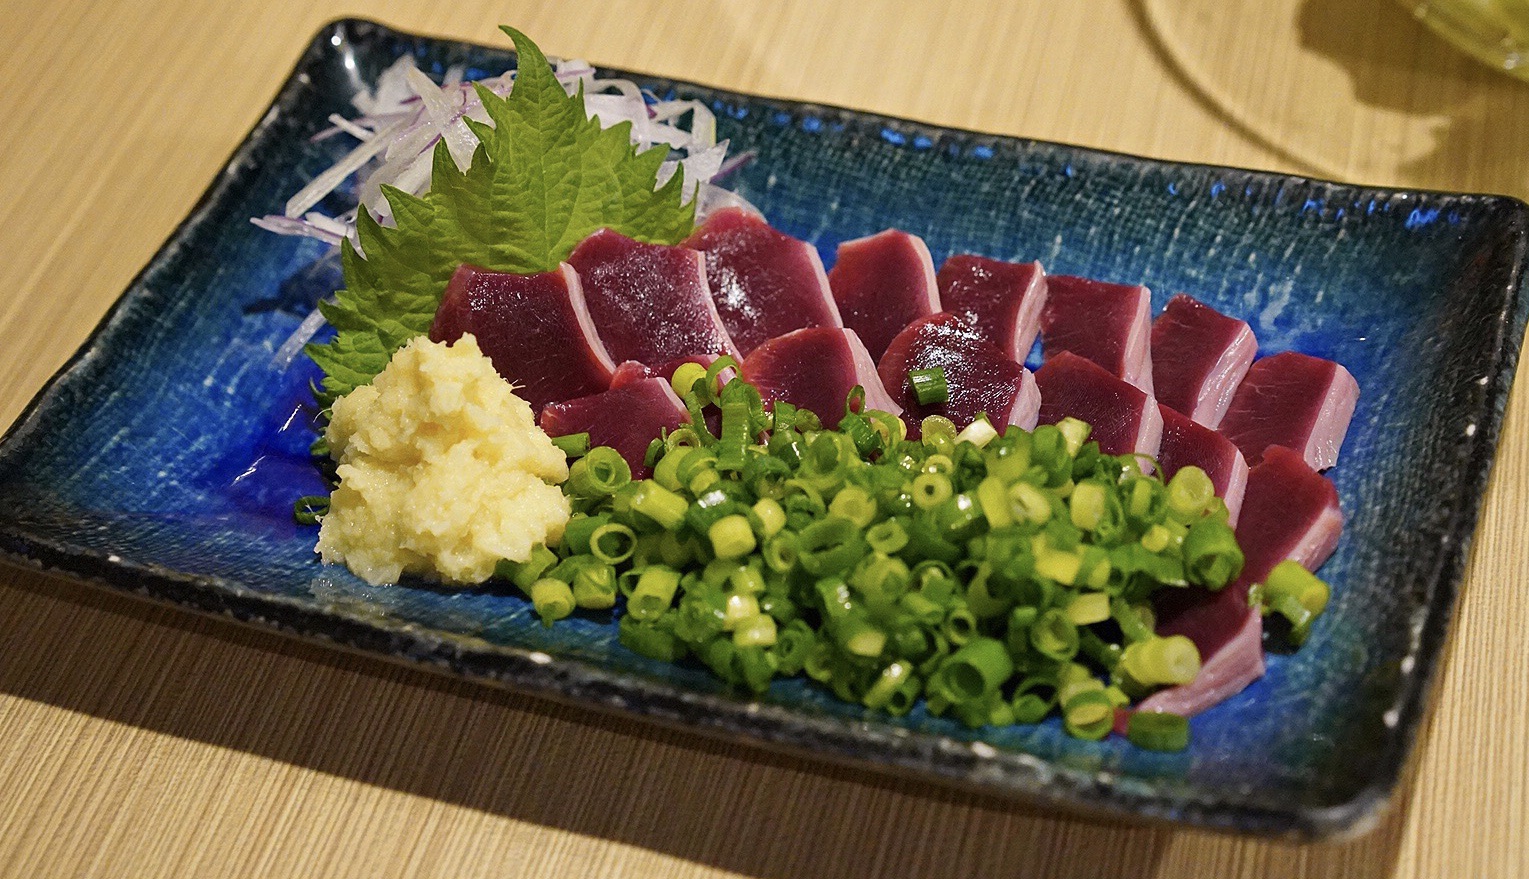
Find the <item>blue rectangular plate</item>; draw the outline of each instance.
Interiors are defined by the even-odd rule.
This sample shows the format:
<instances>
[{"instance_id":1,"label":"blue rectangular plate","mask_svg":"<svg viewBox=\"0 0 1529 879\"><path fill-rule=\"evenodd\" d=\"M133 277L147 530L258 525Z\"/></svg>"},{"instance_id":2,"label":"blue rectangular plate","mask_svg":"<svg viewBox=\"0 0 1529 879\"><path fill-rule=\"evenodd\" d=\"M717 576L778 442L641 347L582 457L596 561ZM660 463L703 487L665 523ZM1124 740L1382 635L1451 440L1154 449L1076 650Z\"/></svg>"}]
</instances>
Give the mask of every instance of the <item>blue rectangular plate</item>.
<instances>
[{"instance_id":1,"label":"blue rectangular plate","mask_svg":"<svg viewBox=\"0 0 1529 879\"><path fill-rule=\"evenodd\" d=\"M290 522L291 500L320 486L307 461L309 367L274 368L272 353L339 277L319 244L265 233L250 225L333 160L344 145L309 139L401 53L437 74L458 63L479 77L513 65L507 51L394 32L372 23L342 20L319 33L268 111L194 210L79 351L0 441L0 555L179 605L520 690L830 760L933 779L1072 811L1307 838L1369 827L1396 784L1416 730L1456 596L1529 310L1522 288L1527 208L1511 198L1369 189L1241 170L1153 161L635 77L658 94L699 98L714 107L734 150L759 153L732 183L782 230L815 243L829 260L838 242L895 226L923 236L938 261L959 250L1043 262L1049 271L1149 284L1157 306L1181 290L1250 321L1266 353L1294 349L1344 362L1363 390L1335 479L1350 525L1325 574L1334 584L1333 605L1301 652L1270 658L1268 676L1193 722L1193 744L1184 754L1147 753L1117 739L1094 743L1068 738L1054 722L974 731L921 710L897 720L839 702L811 684L778 681L758 702L728 692L700 668L649 662L619 647L610 618L576 618L545 629L513 589L372 588L314 558L314 532Z\"/></svg>"}]
</instances>

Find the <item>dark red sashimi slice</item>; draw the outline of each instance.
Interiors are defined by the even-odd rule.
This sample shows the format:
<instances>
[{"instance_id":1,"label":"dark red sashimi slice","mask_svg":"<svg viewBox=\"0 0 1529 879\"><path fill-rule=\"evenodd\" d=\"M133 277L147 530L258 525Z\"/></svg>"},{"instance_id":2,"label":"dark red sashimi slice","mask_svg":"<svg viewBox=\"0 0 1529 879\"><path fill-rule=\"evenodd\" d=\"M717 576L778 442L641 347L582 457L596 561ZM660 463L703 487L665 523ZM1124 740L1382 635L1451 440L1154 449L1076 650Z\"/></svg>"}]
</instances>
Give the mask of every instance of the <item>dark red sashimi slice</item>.
<instances>
[{"instance_id":1,"label":"dark red sashimi slice","mask_svg":"<svg viewBox=\"0 0 1529 879\"><path fill-rule=\"evenodd\" d=\"M1013 360L1024 363L1040 328L1040 318L1047 296L1046 276L1039 263L1015 263L967 254L958 254L947 259L937 274L941 309L967 319L983 337L995 345Z\"/></svg>"},{"instance_id":2,"label":"dark red sashimi slice","mask_svg":"<svg viewBox=\"0 0 1529 879\"><path fill-rule=\"evenodd\" d=\"M1097 364L1071 352L1064 351L1049 356L1034 376L1041 395L1038 423L1053 424L1068 416L1082 420L1093 426L1089 439L1097 441L1102 452L1113 455L1138 453L1155 458L1158 454L1163 425L1162 417L1154 398L1140 389L1113 375Z\"/></svg>"},{"instance_id":3,"label":"dark red sashimi slice","mask_svg":"<svg viewBox=\"0 0 1529 879\"><path fill-rule=\"evenodd\" d=\"M1354 411L1360 389L1350 373L1340 363L1295 352L1283 352L1255 361L1235 393L1219 429L1240 447L1251 466L1257 464L1271 447L1280 446L1298 451L1312 469L1324 470L1335 464Z\"/></svg>"},{"instance_id":4,"label":"dark red sashimi slice","mask_svg":"<svg viewBox=\"0 0 1529 879\"><path fill-rule=\"evenodd\" d=\"M665 429L672 430L688 422L688 413L666 380L649 378L632 381L636 374L628 370L623 375L623 384L601 393L550 404L542 411L540 426L552 437L589 432L591 446L609 446L615 448L629 464L634 479L646 478L652 472L643 464L648 444Z\"/></svg>"},{"instance_id":5,"label":"dark red sashimi slice","mask_svg":"<svg viewBox=\"0 0 1529 879\"><path fill-rule=\"evenodd\" d=\"M1334 551L1342 531L1343 519L1336 489L1331 480L1312 469L1299 454L1287 448L1275 446L1268 449L1260 463L1250 469L1240 518L1236 530L1236 537L1246 559L1242 574L1233 585L1244 598L1253 583L1262 582L1275 565L1287 559L1293 559L1309 570L1316 571Z\"/></svg>"},{"instance_id":6,"label":"dark red sashimi slice","mask_svg":"<svg viewBox=\"0 0 1529 879\"><path fill-rule=\"evenodd\" d=\"M579 275L592 321L607 350L616 361L633 360L655 367L679 361L693 355L726 354L739 358L711 300L703 255L690 248L642 243L605 228L584 239L567 260Z\"/></svg>"},{"instance_id":7,"label":"dark red sashimi slice","mask_svg":"<svg viewBox=\"0 0 1529 879\"><path fill-rule=\"evenodd\" d=\"M1151 362L1155 394L1160 403L1173 408L1198 423L1211 428L1218 426L1230 405L1234 392L1247 373L1257 352L1257 341L1248 323L1225 315L1185 294L1173 297L1151 327Z\"/></svg>"},{"instance_id":8,"label":"dark red sashimi slice","mask_svg":"<svg viewBox=\"0 0 1529 879\"><path fill-rule=\"evenodd\" d=\"M839 244L835 265L828 273L831 290L844 325L857 333L873 359L879 361L892 339L910 323L939 311L937 283L931 256L922 239L904 232L890 229L871 236Z\"/></svg>"},{"instance_id":9,"label":"dark red sashimi slice","mask_svg":"<svg viewBox=\"0 0 1529 879\"><path fill-rule=\"evenodd\" d=\"M1034 378L1029 371L988 340L966 320L954 314L942 312L914 321L891 341L877 368L882 384L906 412L911 434L917 435L918 422L931 415L943 415L964 428L980 413L986 413L990 422L1001 431L1010 423L1028 430L1035 426L1041 400ZM914 369L942 368L947 386L948 402L936 404L919 404L907 376Z\"/></svg>"},{"instance_id":10,"label":"dark red sashimi slice","mask_svg":"<svg viewBox=\"0 0 1529 879\"><path fill-rule=\"evenodd\" d=\"M625 361L618 365L610 385L614 389L652 378L661 379L673 385L671 379L676 370L685 363L693 363L708 368L718 359L718 355L695 355L656 368L634 361ZM703 412L707 427L715 437L720 434L721 414L717 407L707 407ZM732 367L724 367L718 371L715 381L719 387L738 376L738 370Z\"/></svg>"},{"instance_id":11,"label":"dark red sashimi slice","mask_svg":"<svg viewBox=\"0 0 1529 879\"><path fill-rule=\"evenodd\" d=\"M452 275L428 335L435 342L450 342L471 333L500 374L514 385L517 393L538 412L548 403L599 392L609 388L615 366L591 323L577 275L565 264L556 271L531 275L499 273L464 264Z\"/></svg>"},{"instance_id":12,"label":"dark red sashimi slice","mask_svg":"<svg viewBox=\"0 0 1529 879\"><path fill-rule=\"evenodd\" d=\"M1201 655L1201 671L1191 683L1165 689L1144 699L1136 709L1146 711L1166 711L1190 717L1240 692L1263 675L1265 670L1262 642L1262 616L1229 588L1215 594L1195 588L1186 590L1164 590L1156 602L1158 617L1157 632L1163 636L1182 635L1194 642Z\"/></svg>"},{"instance_id":13,"label":"dark red sashimi slice","mask_svg":"<svg viewBox=\"0 0 1529 879\"><path fill-rule=\"evenodd\" d=\"M1163 423L1162 436L1157 457L1166 481L1183 466L1197 466L1209 475L1217 496L1225 502L1231 524L1237 523L1246 487L1249 469L1239 449L1223 435L1158 402Z\"/></svg>"},{"instance_id":14,"label":"dark red sashimi slice","mask_svg":"<svg viewBox=\"0 0 1529 879\"><path fill-rule=\"evenodd\" d=\"M637 361L625 361L618 365L613 374L611 389L618 389L650 379L664 377L655 370Z\"/></svg>"},{"instance_id":15,"label":"dark red sashimi slice","mask_svg":"<svg viewBox=\"0 0 1529 879\"><path fill-rule=\"evenodd\" d=\"M743 362L743 377L756 386L766 402L784 401L815 413L826 427L837 427L844 414L847 397L856 384L865 389L865 408L900 414L902 409L884 389L874 363L856 334L852 330L830 327L816 327L797 330L769 340L755 348Z\"/></svg>"},{"instance_id":16,"label":"dark red sashimi slice","mask_svg":"<svg viewBox=\"0 0 1529 879\"><path fill-rule=\"evenodd\" d=\"M1145 286L1117 284L1073 276L1053 275L1047 277L1047 296L1041 319L1043 355L1048 359L1061 352L1070 352L1094 362L1110 373L1149 394L1153 393L1152 368L1150 356L1150 293Z\"/></svg>"},{"instance_id":17,"label":"dark red sashimi slice","mask_svg":"<svg viewBox=\"0 0 1529 879\"><path fill-rule=\"evenodd\" d=\"M1278 562L1291 558L1313 572L1323 564L1335 549L1343 525L1337 495L1331 481L1308 467L1297 453L1282 447L1271 447L1262 462L1249 471L1241 516L1235 534L1245 556L1243 573L1218 593L1199 588L1162 591L1153 596L1158 618L1157 631L1163 635L1182 634L1194 641L1202 656L1202 674L1189 684L1165 690L1144 700L1139 709L1194 714L1233 695L1264 673L1261 644L1262 618L1247 602L1251 585L1262 581Z\"/></svg>"},{"instance_id":18,"label":"dark red sashimi slice","mask_svg":"<svg viewBox=\"0 0 1529 879\"><path fill-rule=\"evenodd\" d=\"M800 328L843 326L820 258L815 247L772 228L757 214L735 207L715 211L682 245L705 253L707 279L717 312L736 347L745 355L769 339Z\"/></svg>"}]
</instances>

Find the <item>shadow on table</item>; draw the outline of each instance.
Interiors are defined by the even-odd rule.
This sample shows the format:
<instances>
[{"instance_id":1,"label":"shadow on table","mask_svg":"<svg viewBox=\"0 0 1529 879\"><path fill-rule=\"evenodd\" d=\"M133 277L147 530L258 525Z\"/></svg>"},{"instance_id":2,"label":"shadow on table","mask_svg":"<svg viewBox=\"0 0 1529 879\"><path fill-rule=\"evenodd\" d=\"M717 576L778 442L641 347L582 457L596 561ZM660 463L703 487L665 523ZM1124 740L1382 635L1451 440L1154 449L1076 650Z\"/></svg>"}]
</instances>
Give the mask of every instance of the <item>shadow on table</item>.
<instances>
[{"instance_id":1,"label":"shadow on table","mask_svg":"<svg viewBox=\"0 0 1529 879\"><path fill-rule=\"evenodd\" d=\"M1528 85L1482 65L1436 35L1393 0L1305 0L1298 22L1302 45L1344 68L1360 101L1372 107L1415 114L1444 116L1445 120L1435 128L1433 150L1400 166L1409 178L1432 179L1443 169L1463 164L1463 157L1471 155L1473 171L1479 178L1513 180L1522 185L1529 176L1529 164L1523 161L1523 149L1483 149L1484 145L1509 137L1519 141L1522 120L1504 119L1502 108ZM1359 36L1353 31L1354 20L1377 21L1378 28ZM1376 47L1417 47L1416 52L1374 52ZM1376 16L1370 11L1379 3L1386 13Z\"/></svg>"},{"instance_id":2,"label":"shadow on table","mask_svg":"<svg viewBox=\"0 0 1529 879\"><path fill-rule=\"evenodd\" d=\"M1411 797L1404 789L1378 829L1353 842L1298 846L1279 842L1247 847L1235 839L1195 831L1134 827L1047 816L995 799L823 765L517 695L300 642L52 578L0 569L0 692L152 731L253 754L381 787L757 877L1015 876L1148 878L1197 874L1222 876L1389 877L1394 868Z\"/></svg>"},{"instance_id":3,"label":"shadow on table","mask_svg":"<svg viewBox=\"0 0 1529 879\"><path fill-rule=\"evenodd\" d=\"M1333 176L1346 166L1375 170L1353 162L1351 151L1374 150L1371 157L1386 169L1387 182L1438 189L1493 188L1519 194L1529 187L1529 167L1519 149L1528 84L1483 66L1436 35L1393 0L1302 0L1290 24L1304 50L1322 59L1274 69L1295 77L1322 74L1313 64L1326 62L1338 67L1338 81L1346 81L1358 102L1370 108L1415 120L1430 143L1352 143L1339 140L1293 144L1254 121L1261 115L1244 108L1223 106L1216 94L1234 86L1224 82L1202 82L1181 56L1184 47L1171 45L1151 13L1148 0L1127 0L1136 24L1164 68L1192 98L1229 128L1308 174ZM1426 147L1389 165L1391 154L1420 147Z\"/></svg>"}]
</instances>

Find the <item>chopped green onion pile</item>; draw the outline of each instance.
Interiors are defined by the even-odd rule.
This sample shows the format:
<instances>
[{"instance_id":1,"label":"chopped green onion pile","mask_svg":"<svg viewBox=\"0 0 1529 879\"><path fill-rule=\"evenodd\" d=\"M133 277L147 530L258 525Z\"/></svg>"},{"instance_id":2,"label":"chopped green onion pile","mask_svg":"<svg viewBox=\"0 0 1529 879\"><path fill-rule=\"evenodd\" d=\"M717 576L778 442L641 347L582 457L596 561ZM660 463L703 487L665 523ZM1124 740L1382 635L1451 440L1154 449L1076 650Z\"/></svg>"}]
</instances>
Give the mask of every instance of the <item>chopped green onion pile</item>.
<instances>
[{"instance_id":1,"label":"chopped green onion pile","mask_svg":"<svg viewBox=\"0 0 1529 879\"><path fill-rule=\"evenodd\" d=\"M781 402L767 412L755 388L737 378L715 389L726 358L707 371L689 365L672 379L693 414L720 408L720 430L714 436L701 417L655 441L647 452L653 478L633 481L626 463L612 449L596 447L576 459L565 487L576 511L557 552L539 548L528 563L501 566L548 624L576 610L619 607L619 641L634 652L665 661L698 661L735 686L762 693L777 676L805 675L850 701L899 716L923 700L928 711L975 726L1037 721L1055 712L1074 736L1098 740L1112 731L1118 710L1159 688L1187 682L1199 672L1200 656L1188 638L1156 636L1149 597L1158 589L1224 585L1239 574L1244 558L1204 472L1184 467L1166 485L1131 456L1103 456L1081 421L999 433L984 420L963 430L939 416L921 423L922 441L909 441L902 420L882 412L857 411L864 396L852 394L839 428L825 431L814 414ZM1130 739L1147 748L1183 748L1189 727L1171 715L1133 715Z\"/></svg>"}]
</instances>

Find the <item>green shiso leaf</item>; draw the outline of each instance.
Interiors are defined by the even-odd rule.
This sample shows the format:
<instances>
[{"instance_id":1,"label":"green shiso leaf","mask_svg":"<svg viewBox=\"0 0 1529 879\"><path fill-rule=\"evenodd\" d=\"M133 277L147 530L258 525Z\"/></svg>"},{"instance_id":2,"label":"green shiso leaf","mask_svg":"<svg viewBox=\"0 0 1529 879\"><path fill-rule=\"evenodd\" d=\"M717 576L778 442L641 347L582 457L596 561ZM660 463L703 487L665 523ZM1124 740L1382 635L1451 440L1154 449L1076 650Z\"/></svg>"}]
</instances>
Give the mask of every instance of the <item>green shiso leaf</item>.
<instances>
[{"instance_id":1,"label":"green shiso leaf","mask_svg":"<svg viewBox=\"0 0 1529 879\"><path fill-rule=\"evenodd\" d=\"M480 142L467 172L459 171L442 141L434 151L431 189L421 198L384 186L397 225L385 227L360 210L357 222L361 253L347 240L341 244L345 287L320 310L339 333L331 342L307 345L307 352L324 371L322 395L332 400L371 380L406 341L427 332L451 275L463 263L498 271L528 273L554 270L586 236L605 226L644 242L672 244L684 239L694 228L694 204L683 202L680 172L655 190L656 174L669 152L661 146L638 152L630 141L630 122L604 129L586 116L582 92L568 96L544 55L531 40L509 26L502 28L518 50L518 71L512 93L502 98L479 86L478 94L493 125L466 120Z\"/></svg>"}]
</instances>

